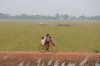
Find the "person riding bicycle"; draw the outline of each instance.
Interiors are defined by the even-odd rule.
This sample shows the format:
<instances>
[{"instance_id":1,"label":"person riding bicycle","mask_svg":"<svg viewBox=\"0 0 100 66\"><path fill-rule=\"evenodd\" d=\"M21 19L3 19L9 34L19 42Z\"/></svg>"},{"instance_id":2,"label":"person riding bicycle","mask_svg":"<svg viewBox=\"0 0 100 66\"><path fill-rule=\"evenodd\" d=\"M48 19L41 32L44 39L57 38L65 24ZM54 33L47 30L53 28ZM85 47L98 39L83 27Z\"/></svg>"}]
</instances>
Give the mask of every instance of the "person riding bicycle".
<instances>
[{"instance_id":1,"label":"person riding bicycle","mask_svg":"<svg viewBox=\"0 0 100 66\"><path fill-rule=\"evenodd\" d=\"M44 36L45 44L49 44L50 42L49 34L47 34L45 38Z\"/></svg>"},{"instance_id":2,"label":"person riding bicycle","mask_svg":"<svg viewBox=\"0 0 100 66\"><path fill-rule=\"evenodd\" d=\"M44 36L45 45L49 46L47 47L47 51L49 51L49 48L51 40L49 37L49 34L47 34L45 38Z\"/></svg>"},{"instance_id":3,"label":"person riding bicycle","mask_svg":"<svg viewBox=\"0 0 100 66\"><path fill-rule=\"evenodd\" d=\"M46 36L41 38L41 44L42 44L39 48L40 52L45 52L46 51L51 52L49 51L54 52L57 52L58 50L58 48L56 46L55 40L54 42L49 35L48 33ZM51 50L49 50L49 49L50 49Z\"/></svg>"}]
</instances>

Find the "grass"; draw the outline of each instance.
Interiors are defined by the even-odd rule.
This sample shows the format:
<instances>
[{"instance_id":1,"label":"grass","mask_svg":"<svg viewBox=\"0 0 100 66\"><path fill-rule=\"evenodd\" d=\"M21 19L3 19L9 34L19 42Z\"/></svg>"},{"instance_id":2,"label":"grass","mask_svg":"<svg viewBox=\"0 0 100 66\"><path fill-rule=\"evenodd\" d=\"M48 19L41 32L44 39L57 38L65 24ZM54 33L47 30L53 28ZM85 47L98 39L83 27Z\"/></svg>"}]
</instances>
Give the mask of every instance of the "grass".
<instances>
[{"instance_id":1,"label":"grass","mask_svg":"<svg viewBox=\"0 0 100 66\"><path fill-rule=\"evenodd\" d=\"M51 35L52 39L56 41L57 45L58 49L59 47L59 52L89 52L94 52L96 48L96 51L100 51L100 21L31 21L25 20L27 21L22 20L24 21L20 21L14 20L16 21L8 20L9 21L5 20L4 20L4 22L0 22L0 51L38 51L38 47L40 46L40 41L42 36L46 36L44 35L48 33Z\"/></svg>"}]
</instances>

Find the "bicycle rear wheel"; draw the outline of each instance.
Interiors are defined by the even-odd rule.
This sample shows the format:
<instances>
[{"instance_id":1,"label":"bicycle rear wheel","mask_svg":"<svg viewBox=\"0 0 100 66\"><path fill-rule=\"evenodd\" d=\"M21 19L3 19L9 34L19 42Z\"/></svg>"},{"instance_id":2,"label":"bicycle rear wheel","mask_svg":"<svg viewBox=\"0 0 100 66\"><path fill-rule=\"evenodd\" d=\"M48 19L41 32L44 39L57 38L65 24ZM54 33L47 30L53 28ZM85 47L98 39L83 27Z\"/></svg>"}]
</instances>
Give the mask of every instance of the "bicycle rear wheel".
<instances>
[{"instance_id":1,"label":"bicycle rear wheel","mask_svg":"<svg viewBox=\"0 0 100 66\"><path fill-rule=\"evenodd\" d=\"M56 53L58 50L59 49L55 46L53 46L50 48L51 52Z\"/></svg>"},{"instance_id":2,"label":"bicycle rear wheel","mask_svg":"<svg viewBox=\"0 0 100 66\"><path fill-rule=\"evenodd\" d=\"M39 48L39 51L42 53L44 53L46 50L45 46L43 45L42 44Z\"/></svg>"}]
</instances>

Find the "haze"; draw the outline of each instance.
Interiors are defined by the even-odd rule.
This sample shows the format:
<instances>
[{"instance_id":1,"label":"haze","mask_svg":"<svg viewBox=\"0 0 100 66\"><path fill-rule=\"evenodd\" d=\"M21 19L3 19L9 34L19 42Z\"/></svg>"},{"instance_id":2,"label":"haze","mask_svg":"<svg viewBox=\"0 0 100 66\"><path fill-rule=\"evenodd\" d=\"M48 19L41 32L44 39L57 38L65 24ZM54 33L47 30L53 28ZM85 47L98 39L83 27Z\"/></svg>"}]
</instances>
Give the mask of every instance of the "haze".
<instances>
[{"instance_id":1,"label":"haze","mask_svg":"<svg viewBox=\"0 0 100 66\"><path fill-rule=\"evenodd\" d=\"M76 16L84 15L87 16L93 16L100 15L100 0L0 0L0 13L10 14L13 15L17 15L25 13L29 15L37 15L35 14L44 15L55 15L57 13L62 14L66 14Z\"/></svg>"}]
</instances>

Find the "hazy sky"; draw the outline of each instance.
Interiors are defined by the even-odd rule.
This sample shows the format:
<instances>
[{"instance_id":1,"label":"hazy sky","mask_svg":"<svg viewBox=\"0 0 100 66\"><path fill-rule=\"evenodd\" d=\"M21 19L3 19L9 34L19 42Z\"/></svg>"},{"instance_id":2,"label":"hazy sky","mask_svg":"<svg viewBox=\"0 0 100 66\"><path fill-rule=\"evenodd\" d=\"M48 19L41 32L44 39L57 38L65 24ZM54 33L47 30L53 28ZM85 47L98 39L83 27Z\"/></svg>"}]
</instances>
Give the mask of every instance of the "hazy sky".
<instances>
[{"instance_id":1,"label":"hazy sky","mask_svg":"<svg viewBox=\"0 0 100 66\"><path fill-rule=\"evenodd\" d=\"M65 14L76 16L84 15L89 16L91 16L100 15L100 0L0 0L0 13L8 13L14 15L18 14L17 15L25 13L29 15L37 15L35 14L44 15L55 15L56 13Z\"/></svg>"}]
</instances>

